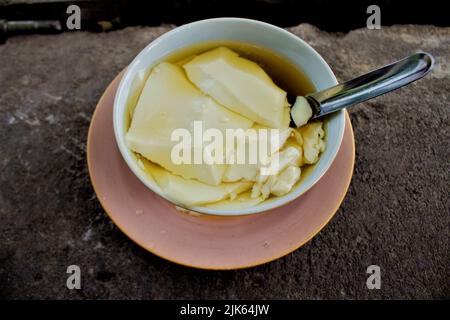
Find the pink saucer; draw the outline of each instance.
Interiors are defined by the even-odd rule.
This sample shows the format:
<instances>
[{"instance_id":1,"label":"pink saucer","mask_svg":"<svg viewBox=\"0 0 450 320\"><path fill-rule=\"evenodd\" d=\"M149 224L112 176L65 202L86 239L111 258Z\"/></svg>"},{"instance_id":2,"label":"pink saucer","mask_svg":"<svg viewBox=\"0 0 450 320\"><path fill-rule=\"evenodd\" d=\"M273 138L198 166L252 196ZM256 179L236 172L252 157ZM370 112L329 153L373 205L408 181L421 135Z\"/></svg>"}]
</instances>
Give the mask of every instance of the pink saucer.
<instances>
[{"instance_id":1,"label":"pink saucer","mask_svg":"<svg viewBox=\"0 0 450 320\"><path fill-rule=\"evenodd\" d=\"M301 197L282 207L264 213L238 217L197 216L177 211L173 205L155 194L140 182L128 168L119 151L114 137L112 117L114 96L122 74L119 74L109 86L98 103L90 126L87 147L87 156L89 172L94 189L101 204L115 224L132 240L152 253L173 262L192 267L208 269L237 269L259 265L279 258L299 248L320 231L334 215L343 200L349 186L353 170L355 154L353 131L347 114L346 127L341 147L331 167L316 185Z\"/></svg>"}]
</instances>

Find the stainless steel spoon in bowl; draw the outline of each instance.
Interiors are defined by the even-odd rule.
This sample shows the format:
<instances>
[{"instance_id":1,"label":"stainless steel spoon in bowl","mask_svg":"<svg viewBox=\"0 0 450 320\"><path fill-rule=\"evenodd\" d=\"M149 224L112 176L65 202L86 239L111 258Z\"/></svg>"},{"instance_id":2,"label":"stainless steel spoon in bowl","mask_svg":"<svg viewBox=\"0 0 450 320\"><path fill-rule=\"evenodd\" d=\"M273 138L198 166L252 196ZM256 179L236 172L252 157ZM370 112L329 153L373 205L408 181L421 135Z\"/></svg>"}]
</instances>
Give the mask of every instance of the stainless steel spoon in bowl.
<instances>
[{"instance_id":1,"label":"stainless steel spoon in bowl","mask_svg":"<svg viewBox=\"0 0 450 320\"><path fill-rule=\"evenodd\" d=\"M430 54L423 52L419 52L394 63L390 64L348 81L318 92L313 93L304 97L300 96L292 98L288 97L289 102L293 102L291 109L291 127L299 127L311 120L315 119L344 108L349 107L386 93L397 89L421 78L427 74L432 68L434 64L434 59Z\"/></svg>"}]
</instances>

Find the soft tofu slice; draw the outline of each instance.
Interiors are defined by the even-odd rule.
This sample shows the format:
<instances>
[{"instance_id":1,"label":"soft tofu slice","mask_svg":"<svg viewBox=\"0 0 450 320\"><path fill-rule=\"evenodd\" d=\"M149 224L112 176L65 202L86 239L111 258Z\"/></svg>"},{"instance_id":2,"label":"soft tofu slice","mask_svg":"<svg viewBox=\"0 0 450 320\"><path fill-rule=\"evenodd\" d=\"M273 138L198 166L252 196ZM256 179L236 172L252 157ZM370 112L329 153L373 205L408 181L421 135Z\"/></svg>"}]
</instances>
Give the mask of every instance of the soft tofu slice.
<instances>
[{"instance_id":1,"label":"soft tofu slice","mask_svg":"<svg viewBox=\"0 0 450 320\"><path fill-rule=\"evenodd\" d=\"M253 183L249 182L223 183L217 186L209 185L195 180L185 179L179 176L172 174L160 167L153 165L149 171L152 176L167 196L174 201L189 207L197 205L202 205L219 201L229 198L234 198L239 194L250 189Z\"/></svg>"},{"instance_id":2,"label":"soft tofu slice","mask_svg":"<svg viewBox=\"0 0 450 320\"><path fill-rule=\"evenodd\" d=\"M243 180L248 181L255 181L256 175L257 175L258 165L256 164L236 164L232 165L228 165L223 176L223 181L227 182L231 182Z\"/></svg>"},{"instance_id":3,"label":"soft tofu slice","mask_svg":"<svg viewBox=\"0 0 450 320\"><path fill-rule=\"evenodd\" d=\"M140 96L133 114L131 124L126 136L127 143L130 149L140 154L151 161L160 165L166 169L187 179L195 179L211 185L217 185L221 182L226 166L221 164L175 164L171 158L171 150L180 141L171 141L171 135L174 130L180 128L188 129L193 134L193 121L202 121L203 131L210 128L219 129L224 135L227 128L234 129L241 128L245 130L252 126L252 121L223 107L209 97L200 92L186 77L181 67L168 63L161 63L152 70L147 80ZM194 146L191 151L192 156L194 152Z\"/></svg>"},{"instance_id":4,"label":"soft tofu slice","mask_svg":"<svg viewBox=\"0 0 450 320\"><path fill-rule=\"evenodd\" d=\"M262 129L266 129L268 133L268 145L269 155L271 155L280 150L284 145L293 132L293 129L287 126L282 128L279 128L278 131L273 131L273 129L256 124L250 129L254 129L258 131Z\"/></svg>"},{"instance_id":5,"label":"soft tofu slice","mask_svg":"<svg viewBox=\"0 0 450 320\"><path fill-rule=\"evenodd\" d=\"M251 192L245 192L237 196L234 200L228 199L222 200L217 202L205 205L205 207L213 209L222 210L240 210L256 206L258 204L265 200L263 197L251 198Z\"/></svg>"},{"instance_id":6,"label":"soft tofu slice","mask_svg":"<svg viewBox=\"0 0 450 320\"><path fill-rule=\"evenodd\" d=\"M324 139L325 133L322 127L323 123L319 121L315 121L308 124L298 129L300 133L303 140L303 159L304 163L308 164L312 164L316 163L319 159L319 154L325 150L325 143Z\"/></svg>"},{"instance_id":7,"label":"soft tofu slice","mask_svg":"<svg viewBox=\"0 0 450 320\"><path fill-rule=\"evenodd\" d=\"M221 104L233 111L238 113L260 124L275 128L279 128L286 125L286 110L289 115L288 103L286 97L286 92L276 86L270 78L259 65L251 61L241 57L236 53L226 47L221 47L199 55L183 66L189 79L205 93L212 97Z\"/></svg>"},{"instance_id":8,"label":"soft tofu slice","mask_svg":"<svg viewBox=\"0 0 450 320\"><path fill-rule=\"evenodd\" d=\"M256 163L250 163L249 154L247 154L246 160L246 164L238 164L228 165L226 169L223 177L223 181L230 182L238 181L242 179L246 181L255 181L258 170L260 166L260 162ZM272 129L258 125L254 125L253 127L247 130L256 130L256 136L259 137L259 130L263 129L267 130L267 154L264 156L268 157L281 149L289 138L291 136L292 130L291 128L278 129L277 134L273 134L275 129ZM251 139L246 139L246 150L250 150L249 144ZM260 140L256 143L262 143ZM258 151L259 154L259 148Z\"/></svg>"}]
</instances>

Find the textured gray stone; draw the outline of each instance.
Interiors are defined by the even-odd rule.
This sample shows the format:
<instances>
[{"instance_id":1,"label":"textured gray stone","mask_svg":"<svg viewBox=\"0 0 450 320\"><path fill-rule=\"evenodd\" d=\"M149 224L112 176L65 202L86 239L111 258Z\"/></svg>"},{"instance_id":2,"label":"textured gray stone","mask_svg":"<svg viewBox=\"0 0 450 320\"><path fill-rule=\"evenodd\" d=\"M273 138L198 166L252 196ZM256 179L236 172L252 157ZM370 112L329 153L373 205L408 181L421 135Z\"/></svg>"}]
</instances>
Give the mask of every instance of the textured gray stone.
<instances>
[{"instance_id":1,"label":"textured gray stone","mask_svg":"<svg viewBox=\"0 0 450 320\"><path fill-rule=\"evenodd\" d=\"M74 33L14 37L0 47L0 298L43 298L72 299L95 298L279 298L283 299L320 298L352 299L449 298L449 184L450 134L449 130L450 72L449 57L450 29L430 26L401 26L385 27L381 30L358 30L345 34L324 33L308 24L289 29L308 41L329 63L340 80L345 80L402 57L418 49L430 51L438 60L434 71L424 79L390 94L353 108L351 114L356 140L356 160L354 176L347 196L336 216L313 240L299 250L277 261L252 269L224 272L214 272L190 269L167 262L139 248L113 225L97 201L89 181L85 156L88 125L97 101L108 84L146 44L171 27L131 28L104 34ZM82 290L70 291L66 288L66 267L76 263L83 269ZM366 268L373 263L382 267L382 290L366 289Z\"/></svg>"}]
</instances>

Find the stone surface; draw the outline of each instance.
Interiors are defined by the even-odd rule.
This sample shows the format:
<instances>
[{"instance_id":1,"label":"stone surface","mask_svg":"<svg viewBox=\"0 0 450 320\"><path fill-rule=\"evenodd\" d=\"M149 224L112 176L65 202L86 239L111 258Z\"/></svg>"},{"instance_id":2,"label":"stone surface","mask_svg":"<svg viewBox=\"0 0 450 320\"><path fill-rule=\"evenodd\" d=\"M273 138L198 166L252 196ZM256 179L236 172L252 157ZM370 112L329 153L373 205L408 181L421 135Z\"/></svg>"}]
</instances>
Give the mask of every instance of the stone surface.
<instances>
[{"instance_id":1,"label":"stone surface","mask_svg":"<svg viewBox=\"0 0 450 320\"><path fill-rule=\"evenodd\" d=\"M316 237L302 248L277 261L251 269L225 272L195 270L169 263L141 249L114 226L97 201L89 181L85 154L88 126L97 101L108 84L146 44L171 27L131 28L104 34L74 33L14 37L0 47L0 281L0 299L34 298L80 299L89 298L159 299L184 298L277 298L282 299L323 298L348 299L449 298L449 184L450 134L449 130L450 76L449 53L450 45L450 29L427 26L395 26L378 30L358 30L345 34L324 33L308 24L289 29L310 43L329 63L339 79L344 80L400 58L418 49L430 51L438 60L434 71L424 79L390 94L353 108L351 114L356 140L356 160L354 176L347 196L335 217ZM66 267L73 263L83 269L82 290L69 291L66 287ZM366 268L372 264L380 265L382 272L382 290L366 289Z\"/></svg>"}]
</instances>

